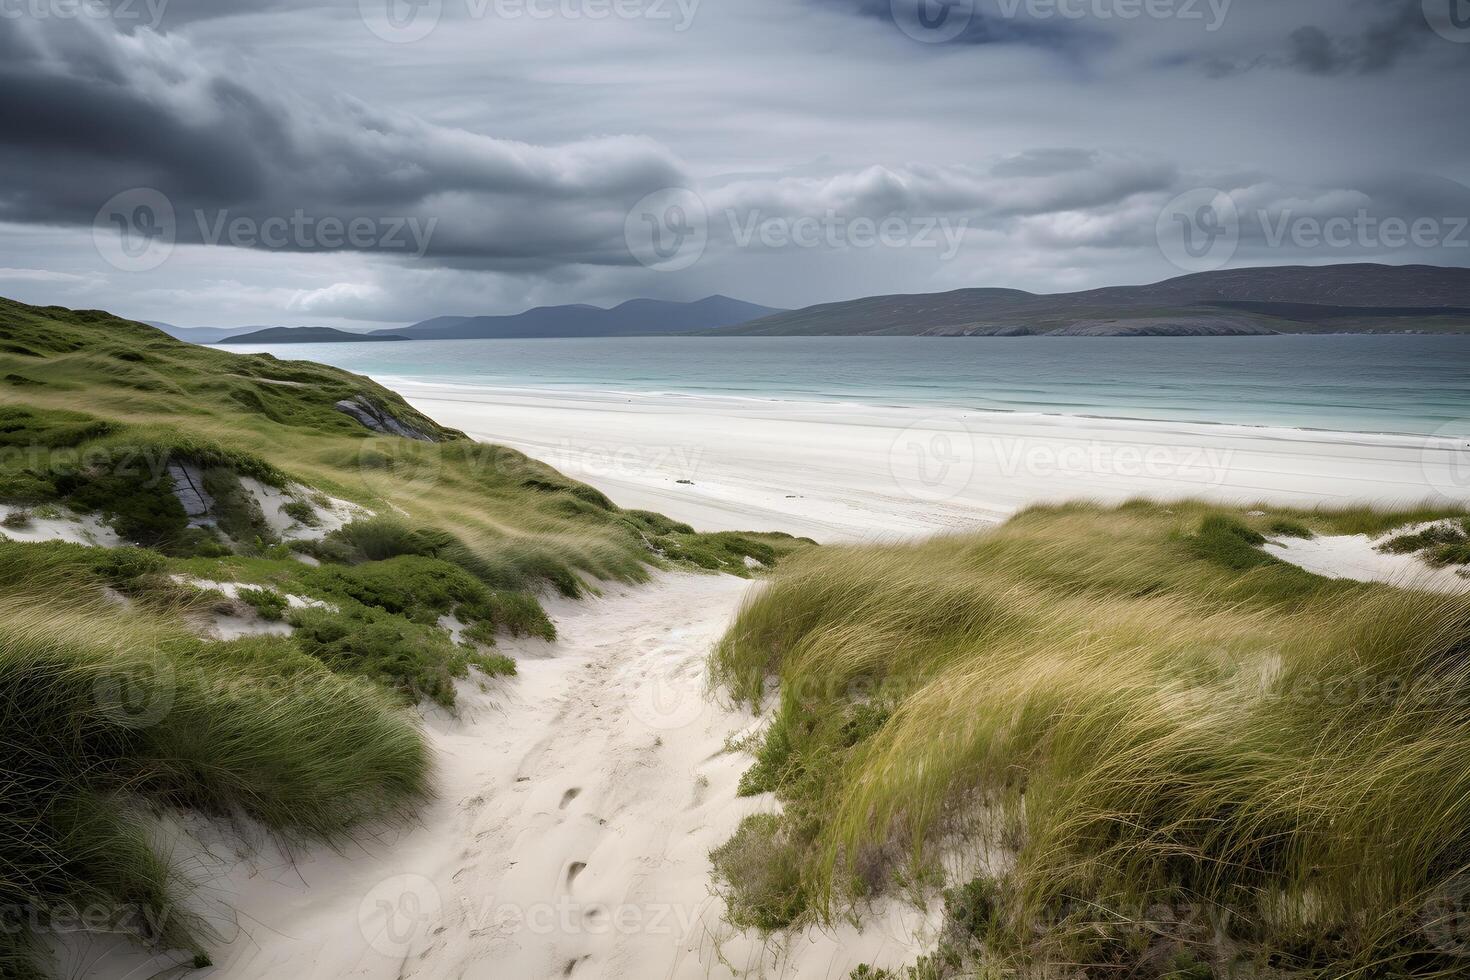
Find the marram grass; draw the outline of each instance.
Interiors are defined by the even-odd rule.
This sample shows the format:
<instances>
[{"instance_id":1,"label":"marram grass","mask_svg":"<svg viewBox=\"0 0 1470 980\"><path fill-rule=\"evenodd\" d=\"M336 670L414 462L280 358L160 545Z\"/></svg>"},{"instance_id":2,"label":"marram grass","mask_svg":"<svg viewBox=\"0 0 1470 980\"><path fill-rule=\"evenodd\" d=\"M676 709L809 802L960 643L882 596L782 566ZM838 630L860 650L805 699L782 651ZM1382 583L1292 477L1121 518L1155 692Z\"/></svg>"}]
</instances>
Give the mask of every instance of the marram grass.
<instances>
[{"instance_id":1,"label":"marram grass","mask_svg":"<svg viewBox=\"0 0 1470 980\"><path fill-rule=\"evenodd\" d=\"M154 948L195 950L202 965L211 940L187 909L190 884L153 846L158 815L180 811L253 821L280 835L330 842L410 813L432 790L429 753L411 708L423 699L453 706L457 679L514 672L514 662L491 649L498 634L555 635L538 597L545 590L578 597L602 580L641 581L653 567L677 565L748 575L747 557L767 565L804 543L784 535L706 535L656 514L621 509L597 491L511 449L480 444L438 425L375 382L331 367L188 345L144 325L97 312L32 307L0 298L0 501L16 516L9 526L84 514L101 519L130 546L110 549L0 541L0 977L45 975L44 932L78 922L125 931ZM244 480L293 492L289 516L318 528L329 494L372 511L313 543L279 541ZM187 629L184 617L218 606L246 608L290 624L293 635L206 643ZM218 531L192 527L168 471L174 464L191 468L211 496ZM364 405L435 441L381 435L335 407L342 400ZM187 585L188 578L247 585L241 602ZM439 623L447 615L462 623L461 644ZM290 608L287 594L318 600L311 608Z\"/></svg>"},{"instance_id":2,"label":"marram grass","mask_svg":"<svg viewBox=\"0 0 1470 980\"><path fill-rule=\"evenodd\" d=\"M190 886L152 849L151 814L159 808L187 809L225 818L247 818L290 838L339 840L363 824L406 816L430 791L430 758L414 721L383 687L333 673L280 637L207 644L182 629L175 615L120 607L82 565L65 560L66 551L0 545L0 858L0 976L43 976L35 931L58 922L104 921L162 948L203 950L210 939L183 902Z\"/></svg>"},{"instance_id":3,"label":"marram grass","mask_svg":"<svg viewBox=\"0 0 1470 980\"><path fill-rule=\"evenodd\" d=\"M713 858L734 918L763 928L843 914L874 895L906 886L949 885L945 942L912 976L1232 976L1464 976L1470 969L1470 874L1470 598L1323 579L1265 556L1255 545L1281 521L1318 534L1385 528L1444 513L1295 512L1136 503L1115 509L1079 505L1028 510L993 532L896 547L826 549L797 557L748 603L712 658L713 671L738 697L759 702L779 679L779 703L743 790L776 793L782 816L752 821ZM957 854L985 859L957 876Z\"/></svg>"}]
</instances>

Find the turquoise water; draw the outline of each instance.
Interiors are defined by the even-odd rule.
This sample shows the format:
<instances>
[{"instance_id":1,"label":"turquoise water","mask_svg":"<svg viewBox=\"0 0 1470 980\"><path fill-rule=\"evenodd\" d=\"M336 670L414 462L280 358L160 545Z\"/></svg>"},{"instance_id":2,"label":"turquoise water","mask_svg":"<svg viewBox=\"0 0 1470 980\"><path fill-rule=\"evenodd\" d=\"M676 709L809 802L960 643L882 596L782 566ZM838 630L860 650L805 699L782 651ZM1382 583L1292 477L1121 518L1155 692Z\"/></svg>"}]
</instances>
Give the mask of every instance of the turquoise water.
<instances>
[{"instance_id":1,"label":"turquoise water","mask_svg":"<svg viewBox=\"0 0 1470 980\"><path fill-rule=\"evenodd\" d=\"M896 405L944 405L983 410L1317 428L1365 432L1470 435L1470 336L1274 336L1253 338L653 338L441 341L369 344L303 344L232 348L332 364L382 380L547 389L574 389Z\"/></svg>"}]
</instances>

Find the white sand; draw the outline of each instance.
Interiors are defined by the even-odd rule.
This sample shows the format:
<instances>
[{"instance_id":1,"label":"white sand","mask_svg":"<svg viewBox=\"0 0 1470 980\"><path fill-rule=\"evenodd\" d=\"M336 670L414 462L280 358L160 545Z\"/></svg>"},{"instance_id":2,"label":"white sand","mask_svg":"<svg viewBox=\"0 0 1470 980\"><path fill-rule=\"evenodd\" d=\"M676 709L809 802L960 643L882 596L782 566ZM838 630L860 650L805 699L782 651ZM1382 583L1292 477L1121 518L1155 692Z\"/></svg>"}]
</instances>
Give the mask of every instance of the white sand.
<instances>
[{"instance_id":1,"label":"white sand","mask_svg":"<svg viewBox=\"0 0 1470 980\"><path fill-rule=\"evenodd\" d=\"M394 385L420 410L479 439L511 446L601 488L619 505L653 509L706 529L787 530L824 541L892 539L960 529L999 519L1030 503L1085 498L1116 502L1135 496L1200 497L1229 503L1270 502L1293 505L1359 502L1392 505L1426 500L1470 502L1463 447L1452 440L1269 428L753 400L436 386L395 381Z\"/></svg>"},{"instance_id":2,"label":"white sand","mask_svg":"<svg viewBox=\"0 0 1470 980\"><path fill-rule=\"evenodd\" d=\"M1270 554L1321 576L1367 582L1382 582L1402 588L1453 593L1470 591L1470 577L1460 568L1433 568L1417 554L1392 554L1379 551L1378 547L1391 538L1403 534L1417 533L1430 526L1426 524L1402 528L1377 536L1359 535L1321 536L1310 539L1287 538L1268 542L1263 547Z\"/></svg>"},{"instance_id":3,"label":"white sand","mask_svg":"<svg viewBox=\"0 0 1470 980\"><path fill-rule=\"evenodd\" d=\"M50 541L60 541L90 546L115 547L122 543L116 532L95 515L86 515L60 510L60 516L52 517L36 516L30 509L13 505L0 505L0 519L20 511L31 516L22 528L0 527L0 536L16 541L34 543Z\"/></svg>"},{"instance_id":4,"label":"white sand","mask_svg":"<svg viewBox=\"0 0 1470 980\"><path fill-rule=\"evenodd\" d=\"M516 678L463 687L461 718L432 714L425 725L439 760L439 797L414 828L386 832L338 854L322 847L287 857L270 845L244 857L237 842L207 825L194 828L210 847L180 841L178 855L200 885L194 904L211 911L228 943L215 949L216 976L234 978L497 978L533 980L563 977L694 980L733 976L844 977L860 962L897 966L916 955L932 923L898 903L879 909L862 933L850 927L794 937L786 949L735 933L721 922L722 903L710 896L707 853L731 835L742 816L772 803L736 799L736 783L751 759L725 750L727 738L759 722L748 714L723 710L705 699L703 657L752 584L730 576L668 574L643 587L610 586L602 599L548 602L562 635L554 645L534 640L503 642L521 668ZM148 977L168 963L112 938L70 936L60 974L69 977Z\"/></svg>"},{"instance_id":5,"label":"white sand","mask_svg":"<svg viewBox=\"0 0 1470 980\"><path fill-rule=\"evenodd\" d=\"M241 486L254 497L272 531L284 541L305 540L317 540L355 520L372 516L372 511L357 504L319 493L306 486L294 484L284 490L269 486L251 477L240 477ZM316 515L316 524L312 526L303 525L285 513L285 508L293 502L325 501L326 507L311 503Z\"/></svg>"}]
</instances>

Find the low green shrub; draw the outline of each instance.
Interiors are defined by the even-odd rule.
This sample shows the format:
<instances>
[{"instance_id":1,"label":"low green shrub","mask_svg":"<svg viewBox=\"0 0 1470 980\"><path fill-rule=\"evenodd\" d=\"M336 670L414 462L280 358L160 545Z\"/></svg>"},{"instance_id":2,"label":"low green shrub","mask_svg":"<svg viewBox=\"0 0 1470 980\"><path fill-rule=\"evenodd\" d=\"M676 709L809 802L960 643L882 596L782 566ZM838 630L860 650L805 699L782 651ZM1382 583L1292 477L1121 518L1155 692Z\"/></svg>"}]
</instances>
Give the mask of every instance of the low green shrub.
<instances>
[{"instance_id":1,"label":"low green shrub","mask_svg":"<svg viewBox=\"0 0 1470 980\"><path fill-rule=\"evenodd\" d=\"M204 489L212 499L211 514L221 532L237 543L256 553L276 542L277 536L264 515L254 495L247 491L234 471L221 467L212 467L203 472Z\"/></svg>"},{"instance_id":2,"label":"low green shrub","mask_svg":"<svg viewBox=\"0 0 1470 980\"><path fill-rule=\"evenodd\" d=\"M1407 554L1430 550L1443 546L1451 546L1464 543L1467 539L1467 532L1449 521L1443 521L1415 533L1394 536L1379 546L1378 550L1391 554Z\"/></svg>"},{"instance_id":3,"label":"low green shrub","mask_svg":"<svg viewBox=\"0 0 1470 980\"><path fill-rule=\"evenodd\" d=\"M515 673L514 661L498 655L479 653L453 643L447 632L435 626L418 623L366 606L351 604L340 610L310 608L291 610L287 621L294 627L291 639L300 650L341 674L372 679L397 691L406 703L426 699L448 708L455 705L454 680L468 676L471 665L492 676Z\"/></svg>"},{"instance_id":4,"label":"low green shrub","mask_svg":"<svg viewBox=\"0 0 1470 980\"><path fill-rule=\"evenodd\" d=\"M1298 521L1286 519L1277 519L1270 522L1268 526L1271 534L1277 536L1310 539L1315 536L1314 532L1304 524Z\"/></svg>"},{"instance_id":5,"label":"low green shrub","mask_svg":"<svg viewBox=\"0 0 1470 980\"><path fill-rule=\"evenodd\" d=\"M177 553L186 549L189 538L188 518L167 477L137 460L129 460L118 454L106 463L85 469L56 473L53 478L55 490L68 504L82 511L99 513L125 540L144 546Z\"/></svg>"},{"instance_id":6,"label":"low green shrub","mask_svg":"<svg viewBox=\"0 0 1470 980\"><path fill-rule=\"evenodd\" d=\"M313 528L320 526L320 519L315 508L312 503L306 500L293 500L281 506L281 512L294 521L304 526Z\"/></svg>"},{"instance_id":7,"label":"low green shrub","mask_svg":"<svg viewBox=\"0 0 1470 980\"><path fill-rule=\"evenodd\" d=\"M713 879L726 898L727 920L738 928L772 931L792 925L806 909L808 900L801 881L799 847L791 838L790 828L774 814L753 814L744 818L733 837L710 853Z\"/></svg>"},{"instance_id":8,"label":"low green shrub","mask_svg":"<svg viewBox=\"0 0 1470 980\"><path fill-rule=\"evenodd\" d=\"M279 621L283 619L290 607L287 598L273 589L244 588L238 591L238 598L254 609L261 618L270 621Z\"/></svg>"},{"instance_id":9,"label":"low green shrub","mask_svg":"<svg viewBox=\"0 0 1470 980\"><path fill-rule=\"evenodd\" d=\"M493 645L497 633L504 632L514 636L530 636L553 642L556 638L556 628L537 599L527 593L493 590L486 593L483 599L461 605L458 610L460 616L467 619L466 637L486 645Z\"/></svg>"},{"instance_id":10,"label":"low green shrub","mask_svg":"<svg viewBox=\"0 0 1470 980\"><path fill-rule=\"evenodd\" d=\"M1197 532L1190 540L1194 553L1198 557L1235 571L1240 571L1273 563L1277 560L1258 549L1265 541L1265 537L1233 517L1214 513L1203 520Z\"/></svg>"}]
</instances>

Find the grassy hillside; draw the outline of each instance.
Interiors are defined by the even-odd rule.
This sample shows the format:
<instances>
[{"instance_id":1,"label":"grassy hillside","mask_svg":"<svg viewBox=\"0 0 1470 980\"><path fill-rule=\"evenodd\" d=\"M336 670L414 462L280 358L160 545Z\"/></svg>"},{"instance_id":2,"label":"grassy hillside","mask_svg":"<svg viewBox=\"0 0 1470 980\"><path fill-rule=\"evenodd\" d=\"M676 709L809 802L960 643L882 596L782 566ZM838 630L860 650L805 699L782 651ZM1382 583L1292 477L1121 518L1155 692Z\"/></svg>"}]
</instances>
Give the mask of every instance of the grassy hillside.
<instances>
[{"instance_id":1,"label":"grassy hillside","mask_svg":"<svg viewBox=\"0 0 1470 980\"><path fill-rule=\"evenodd\" d=\"M794 559L747 605L713 657L712 669L737 697L760 704L779 680L778 706L741 791L775 793L782 812L752 817L712 857L733 920L766 929L843 914L877 895L946 888L944 946L906 977L1463 977L1470 948L1464 917L1470 882L1470 598L1320 578L1263 553L1263 536L1380 532L1444 513L1251 513L1197 504L1135 504L1113 510L1081 505L1030 509L994 532L897 547L816 550ZM853 975L894 980L886 970Z\"/></svg>"},{"instance_id":2,"label":"grassy hillside","mask_svg":"<svg viewBox=\"0 0 1470 980\"><path fill-rule=\"evenodd\" d=\"M391 391L339 369L193 347L146 326L103 314L0 302L0 754L0 977L44 975L36 931L82 921L120 929L146 943L207 954L210 938L177 901L188 883L150 847L148 828L159 811L184 810L254 821L287 837L335 841L367 822L402 817L432 791L431 762L411 708L425 700L453 706L456 681L515 671L493 646L501 633L555 634L536 597L545 588L579 596L596 578L637 582L654 566L681 565L748 575L747 557L768 565L799 542L778 535L701 534L656 514L621 510L596 491L506 448L479 445L419 414ZM290 634L208 639L200 628L221 613L256 628L285 622ZM75 541L17 541L59 529Z\"/></svg>"}]
</instances>

